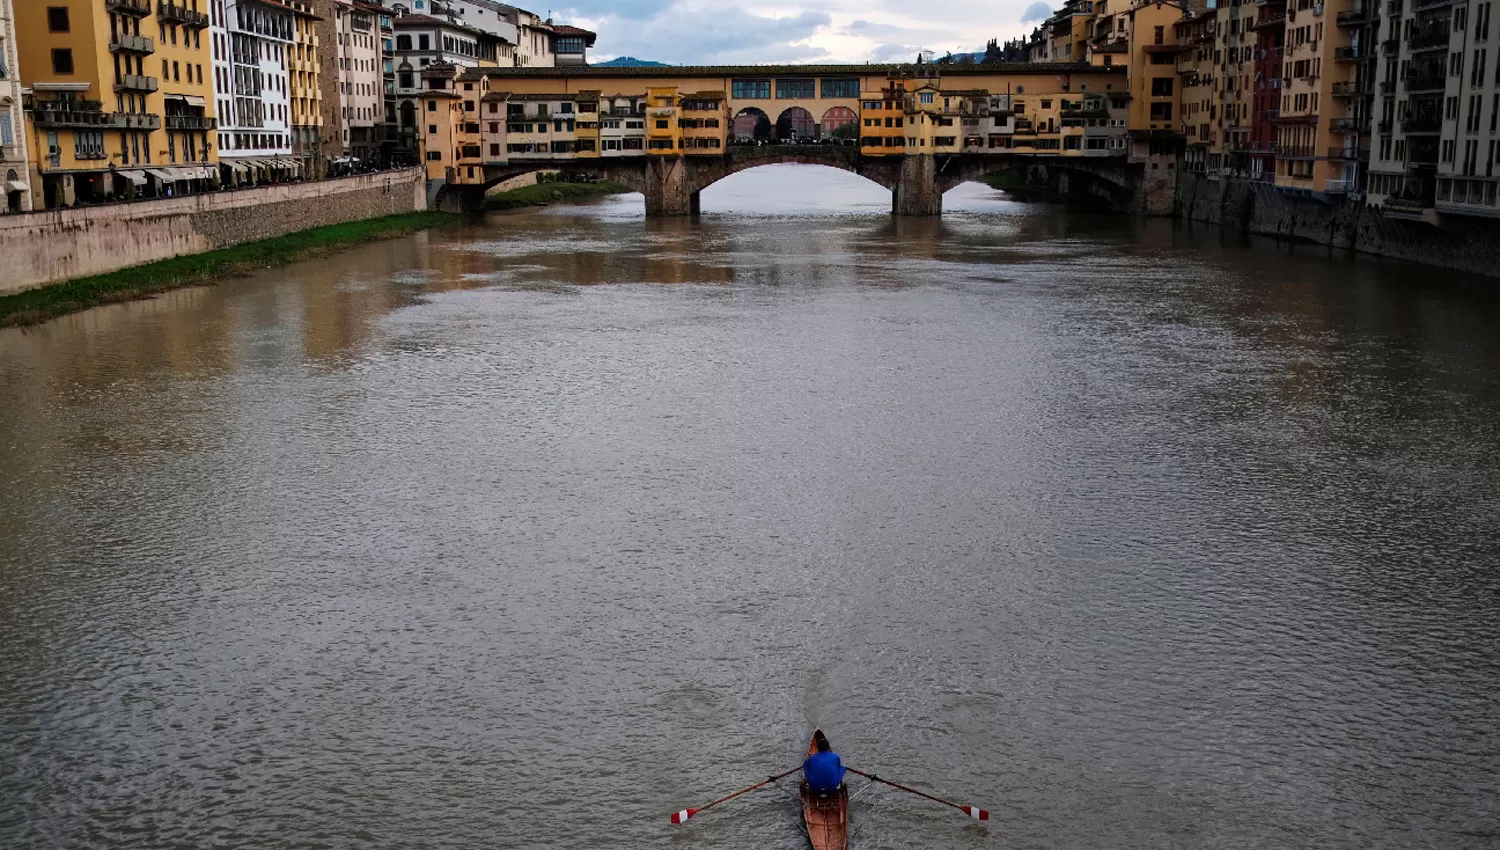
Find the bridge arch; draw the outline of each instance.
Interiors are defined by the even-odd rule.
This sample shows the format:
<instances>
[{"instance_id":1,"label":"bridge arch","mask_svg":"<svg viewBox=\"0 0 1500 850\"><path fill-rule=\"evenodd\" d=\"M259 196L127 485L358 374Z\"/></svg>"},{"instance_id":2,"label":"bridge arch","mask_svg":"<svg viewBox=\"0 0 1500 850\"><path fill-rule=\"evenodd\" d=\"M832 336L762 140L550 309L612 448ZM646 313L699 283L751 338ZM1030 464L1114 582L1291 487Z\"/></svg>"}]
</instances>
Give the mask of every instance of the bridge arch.
<instances>
[{"instance_id":1,"label":"bridge arch","mask_svg":"<svg viewBox=\"0 0 1500 850\"><path fill-rule=\"evenodd\" d=\"M769 141L774 137L774 126L769 116L763 110L752 106L740 110L735 116L732 123L732 130L736 142Z\"/></svg>"},{"instance_id":2,"label":"bridge arch","mask_svg":"<svg viewBox=\"0 0 1500 850\"><path fill-rule=\"evenodd\" d=\"M848 107L837 106L829 109L825 112L821 120L821 133L824 138L833 138L856 139L858 135L859 118L858 114Z\"/></svg>"},{"instance_id":3,"label":"bridge arch","mask_svg":"<svg viewBox=\"0 0 1500 850\"><path fill-rule=\"evenodd\" d=\"M777 141L795 142L807 139L817 139L821 128L818 122L808 110L800 106L791 106L784 110L778 118L775 127Z\"/></svg>"}]
</instances>

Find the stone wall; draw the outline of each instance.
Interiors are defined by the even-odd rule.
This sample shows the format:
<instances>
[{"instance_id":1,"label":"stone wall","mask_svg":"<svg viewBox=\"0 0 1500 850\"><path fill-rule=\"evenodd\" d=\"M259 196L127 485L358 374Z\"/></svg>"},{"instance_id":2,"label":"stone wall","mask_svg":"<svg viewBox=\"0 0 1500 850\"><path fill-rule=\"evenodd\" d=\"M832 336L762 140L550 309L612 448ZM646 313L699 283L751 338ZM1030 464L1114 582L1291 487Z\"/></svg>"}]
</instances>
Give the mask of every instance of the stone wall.
<instances>
[{"instance_id":1,"label":"stone wall","mask_svg":"<svg viewBox=\"0 0 1500 850\"><path fill-rule=\"evenodd\" d=\"M1182 217L1256 234L1362 252L1492 276L1500 275L1500 221L1466 216L1443 216L1441 227L1425 222L1389 218L1360 202L1325 202L1310 197L1290 195L1263 184L1240 180L1209 180L1205 175L1181 173L1177 188L1177 208Z\"/></svg>"},{"instance_id":2,"label":"stone wall","mask_svg":"<svg viewBox=\"0 0 1500 850\"><path fill-rule=\"evenodd\" d=\"M187 254L193 254L317 227L426 209L425 180L420 168L333 179L157 200L0 216L0 295Z\"/></svg>"}]
</instances>

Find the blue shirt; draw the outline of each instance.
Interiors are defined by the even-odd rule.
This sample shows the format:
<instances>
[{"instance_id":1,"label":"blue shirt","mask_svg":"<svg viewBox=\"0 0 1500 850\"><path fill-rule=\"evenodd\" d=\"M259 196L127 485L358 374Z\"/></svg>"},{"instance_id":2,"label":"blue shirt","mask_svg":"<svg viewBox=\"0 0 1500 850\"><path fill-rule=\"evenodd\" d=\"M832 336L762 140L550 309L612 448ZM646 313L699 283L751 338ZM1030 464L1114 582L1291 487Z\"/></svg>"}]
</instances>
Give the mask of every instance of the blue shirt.
<instances>
[{"instance_id":1,"label":"blue shirt","mask_svg":"<svg viewBox=\"0 0 1500 850\"><path fill-rule=\"evenodd\" d=\"M837 791L843 781L845 770L838 755L829 751L815 753L807 758L803 768L805 777L809 785L813 790L827 792Z\"/></svg>"}]
</instances>

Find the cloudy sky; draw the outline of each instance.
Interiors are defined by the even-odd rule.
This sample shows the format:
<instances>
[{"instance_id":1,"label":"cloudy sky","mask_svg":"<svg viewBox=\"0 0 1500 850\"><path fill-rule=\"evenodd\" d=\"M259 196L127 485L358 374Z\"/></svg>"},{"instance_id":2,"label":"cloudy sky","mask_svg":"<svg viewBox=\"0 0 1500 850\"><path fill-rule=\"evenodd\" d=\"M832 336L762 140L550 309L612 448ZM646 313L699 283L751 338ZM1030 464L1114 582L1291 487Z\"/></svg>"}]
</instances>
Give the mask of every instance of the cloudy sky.
<instances>
[{"instance_id":1,"label":"cloudy sky","mask_svg":"<svg viewBox=\"0 0 1500 850\"><path fill-rule=\"evenodd\" d=\"M1044 16L1049 5L1028 0L806 0L780 3L751 0L739 5L718 0L552 0L554 19L595 30L600 36L592 56L602 60L624 55L676 64L752 64L772 62L865 62L910 61L922 48L938 53L982 50L988 38L1010 38L1030 31L1033 22ZM530 8L544 12L535 2Z\"/></svg>"}]
</instances>

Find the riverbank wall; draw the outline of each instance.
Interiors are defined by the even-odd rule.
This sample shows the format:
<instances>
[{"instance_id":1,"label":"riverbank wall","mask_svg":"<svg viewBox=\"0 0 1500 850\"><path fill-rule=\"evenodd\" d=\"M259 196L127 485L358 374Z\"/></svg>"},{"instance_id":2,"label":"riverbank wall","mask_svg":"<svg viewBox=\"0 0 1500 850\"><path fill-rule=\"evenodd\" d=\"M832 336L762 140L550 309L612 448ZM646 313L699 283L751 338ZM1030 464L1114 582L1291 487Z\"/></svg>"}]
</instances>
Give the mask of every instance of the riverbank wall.
<instances>
[{"instance_id":1,"label":"riverbank wall","mask_svg":"<svg viewBox=\"0 0 1500 850\"><path fill-rule=\"evenodd\" d=\"M1440 226L1428 222L1390 218L1361 202L1320 200L1314 197L1292 195L1261 183L1239 180L1212 180L1201 174L1179 173L1175 204L1181 218L1215 224L1230 229L1297 242L1316 244L1490 276L1500 276L1500 220L1451 215L1442 217Z\"/></svg>"},{"instance_id":2,"label":"riverbank wall","mask_svg":"<svg viewBox=\"0 0 1500 850\"><path fill-rule=\"evenodd\" d=\"M425 174L416 168L331 179L164 199L0 216L0 295L162 260L272 238L311 228L426 210Z\"/></svg>"}]
</instances>

